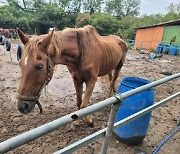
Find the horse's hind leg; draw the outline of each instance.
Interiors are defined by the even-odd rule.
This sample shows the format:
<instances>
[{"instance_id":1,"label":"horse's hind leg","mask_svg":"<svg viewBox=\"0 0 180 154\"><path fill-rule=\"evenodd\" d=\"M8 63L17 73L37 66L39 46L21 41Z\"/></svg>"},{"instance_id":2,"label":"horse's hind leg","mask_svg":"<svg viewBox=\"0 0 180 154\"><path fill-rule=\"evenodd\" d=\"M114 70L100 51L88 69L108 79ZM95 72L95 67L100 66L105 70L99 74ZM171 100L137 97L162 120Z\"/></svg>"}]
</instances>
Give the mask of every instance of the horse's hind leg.
<instances>
[{"instance_id":1,"label":"horse's hind leg","mask_svg":"<svg viewBox=\"0 0 180 154\"><path fill-rule=\"evenodd\" d=\"M123 65L123 64L121 61L116 68L114 70L112 79L110 83L110 88L108 97L111 97L112 93L113 92L111 91L116 92L115 88L114 84L115 86L115 81L117 80L119 73Z\"/></svg>"},{"instance_id":2,"label":"horse's hind leg","mask_svg":"<svg viewBox=\"0 0 180 154\"><path fill-rule=\"evenodd\" d=\"M112 79L110 83L110 87L109 96L110 97L112 93L112 91L113 89L115 93L115 87L114 86L115 82L118 77L120 71L125 61L126 55L128 49L126 43L124 47L123 48L123 52L122 50L123 54L122 57L119 63L114 70Z\"/></svg>"}]
</instances>

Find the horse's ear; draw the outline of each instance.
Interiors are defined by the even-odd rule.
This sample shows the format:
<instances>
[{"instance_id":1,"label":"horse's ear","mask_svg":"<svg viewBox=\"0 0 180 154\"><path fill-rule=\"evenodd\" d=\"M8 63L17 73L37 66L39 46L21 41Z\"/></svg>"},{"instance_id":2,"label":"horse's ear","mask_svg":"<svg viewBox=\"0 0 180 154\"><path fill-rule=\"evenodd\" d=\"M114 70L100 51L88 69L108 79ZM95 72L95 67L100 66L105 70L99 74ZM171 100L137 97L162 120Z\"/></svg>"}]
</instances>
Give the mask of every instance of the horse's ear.
<instances>
[{"instance_id":1,"label":"horse's ear","mask_svg":"<svg viewBox=\"0 0 180 154\"><path fill-rule=\"evenodd\" d=\"M18 27L16 30L16 31L21 41L24 45L29 41L29 37L22 32Z\"/></svg>"},{"instance_id":2,"label":"horse's ear","mask_svg":"<svg viewBox=\"0 0 180 154\"><path fill-rule=\"evenodd\" d=\"M38 43L39 49L40 47L43 51L47 51L47 50L50 44L54 33L54 29L44 37L43 40L39 41Z\"/></svg>"}]
</instances>

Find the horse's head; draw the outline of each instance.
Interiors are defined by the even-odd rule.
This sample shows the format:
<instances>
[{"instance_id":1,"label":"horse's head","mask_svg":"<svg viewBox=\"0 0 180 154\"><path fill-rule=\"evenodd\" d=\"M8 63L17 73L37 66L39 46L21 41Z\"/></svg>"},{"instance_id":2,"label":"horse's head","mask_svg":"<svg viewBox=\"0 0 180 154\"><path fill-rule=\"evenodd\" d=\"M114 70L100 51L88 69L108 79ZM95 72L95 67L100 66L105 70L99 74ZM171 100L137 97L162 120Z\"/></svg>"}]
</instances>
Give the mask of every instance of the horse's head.
<instances>
[{"instance_id":1,"label":"horse's head","mask_svg":"<svg viewBox=\"0 0 180 154\"><path fill-rule=\"evenodd\" d=\"M39 107L41 113L42 109L40 104L38 100L42 89L46 84L48 84L51 79L53 74L54 64L51 58L50 52L49 49L53 35L54 31L46 35L36 36L30 38L26 35L19 29L17 29L17 34L18 34L21 41L24 45L24 48L23 55L19 63L21 70L22 75L19 88L18 90L17 99L17 105L20 112L26 114L30 112L34 109L36 103Z\"/></svg>"}]
</instances>

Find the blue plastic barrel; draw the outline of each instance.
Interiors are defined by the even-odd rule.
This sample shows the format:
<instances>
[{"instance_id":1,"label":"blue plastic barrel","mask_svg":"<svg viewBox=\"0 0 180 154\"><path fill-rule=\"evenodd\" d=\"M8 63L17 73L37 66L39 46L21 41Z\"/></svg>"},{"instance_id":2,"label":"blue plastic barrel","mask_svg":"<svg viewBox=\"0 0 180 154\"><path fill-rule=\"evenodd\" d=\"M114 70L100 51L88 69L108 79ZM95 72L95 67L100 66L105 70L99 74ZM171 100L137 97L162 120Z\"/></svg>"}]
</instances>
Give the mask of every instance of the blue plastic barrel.
<instances>
[{"instance_id":1,"label":"blue plastic barrel","mask_svg":"<svg viewBox=\"0 0 180 154\"><path fill-rule=\"evenodd\" d=\"M177 47L176 46L172 46L170 50L170 54L172 55L176 55L177 51Z\"/></svg>"},{"instance_id":2,"label":"blue plastic barrel","mask_svg":"<svg viewBox=\"0 0 180 154\"><path fill-rule=\"evenodd\" d=\"M131 45L134 45L135 41L136 40L132 40Z\"/></svg>"},{"instance_id":3,"label":"blue plastic barrel","mask_svg":"<svg viewBox=\"0 0 180 154\"><path fill-rule=\"evenodd\" d=\"M163 49L163 44L158 44L156 51L157 53L161 53Z\"/></svg>"},{"instance_id":4,"label":"blue plastic barrel","mask_svg":"<svg viewBox=\"0 0 180 154\"><path fill-rule=\"evenodd\" d=\"M114 133L118 140L129 145L136 145L141 144L144 138L147 133L147 131L149 124L151 116L151 113L147 113L147 114L123 126L115 130ZM117 122L141 110L153 104L154 102L154 89L152 88L150 89L149 89L127 98L122 101L122 103L119 108L116 117L115 122ZM123 78L121 83L118 89L117 93L123 93L133 89L137 88L146 84L150 83L151 81L136 77L127 77Z\"/></svg>"},{"instance_id":5,"label":"blue plastic barrel","mask_svg":"<svg viewBox=\"0 0 180 154\"><path fill-rule=\"evenodd\" d=\"M179 55L180 57L180 46L178 46L177 49L177 55Z\"/></svg>"},{"instance_id":6,"label":"blue plastic barrel","mask_svg":"<svg viewBox=\"0 0 180 154\"><path fill-rule=\"evenodd\" d=\"M168 53L170 48L169 45L164 45L162 52L163 54L167 54Z\"/></svg>"}]
</instances>

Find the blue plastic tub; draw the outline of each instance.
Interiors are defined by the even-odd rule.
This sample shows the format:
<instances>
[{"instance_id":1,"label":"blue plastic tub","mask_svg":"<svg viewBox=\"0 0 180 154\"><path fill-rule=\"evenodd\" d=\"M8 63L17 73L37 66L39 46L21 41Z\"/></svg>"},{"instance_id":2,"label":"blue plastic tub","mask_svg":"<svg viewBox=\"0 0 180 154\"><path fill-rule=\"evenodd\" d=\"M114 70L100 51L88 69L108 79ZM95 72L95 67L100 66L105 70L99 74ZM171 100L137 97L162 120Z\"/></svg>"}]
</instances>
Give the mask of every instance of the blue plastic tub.
<instances>
[{"instance_id":1,"label":"blue plastic tub","mask_svg":"<svg viewBox=\"0 0 180 154\"><path fill-rule=\"evenodd\" d=\"M156 53L161 53L163 49L163 44L158 44L156 51Z\"/></svg>"},{"instance_id":2,"label":"blue plastic tub","mask_svg":"<svg viewBox=\"0 0 180 154\"><path fill-rule=\"evenodd\" d=\"M145 115L121 127L115 130L114 133L118 140L129 145L136 145L141 144L147 132L151 116L151 113L149 113ZM153 104L154 102L154 89L152 88L150 89L142 92L127 98L122 101L122 103L119 108L116 117L115 122L117 122L141 110ZM151 81L140 78L134 77L127 77L123 78L117 93L123 93L136 88L142 86L151 82Z\"/></svg>"},{"instance_id":3,"label":"blue plastic tub","mask_svg":"<svg viewBox=\"0 0 180 154\"><path fill-rule=\"evenodd\" d=\"M170 48L169 45L165 45L163 48L162 53L164 54L168 54Z\"/></svg>"},{"instance_id":4,"label":"blue plastic tub","mask_svg":"<svg viewBox=\"0 0 180 154\"><path fill-rule=\"evenodd\" d=\"M177 51L177 46L172 46L170 50L170 54L172 55L176 55Z\"/></svg>"}]
</instances>

